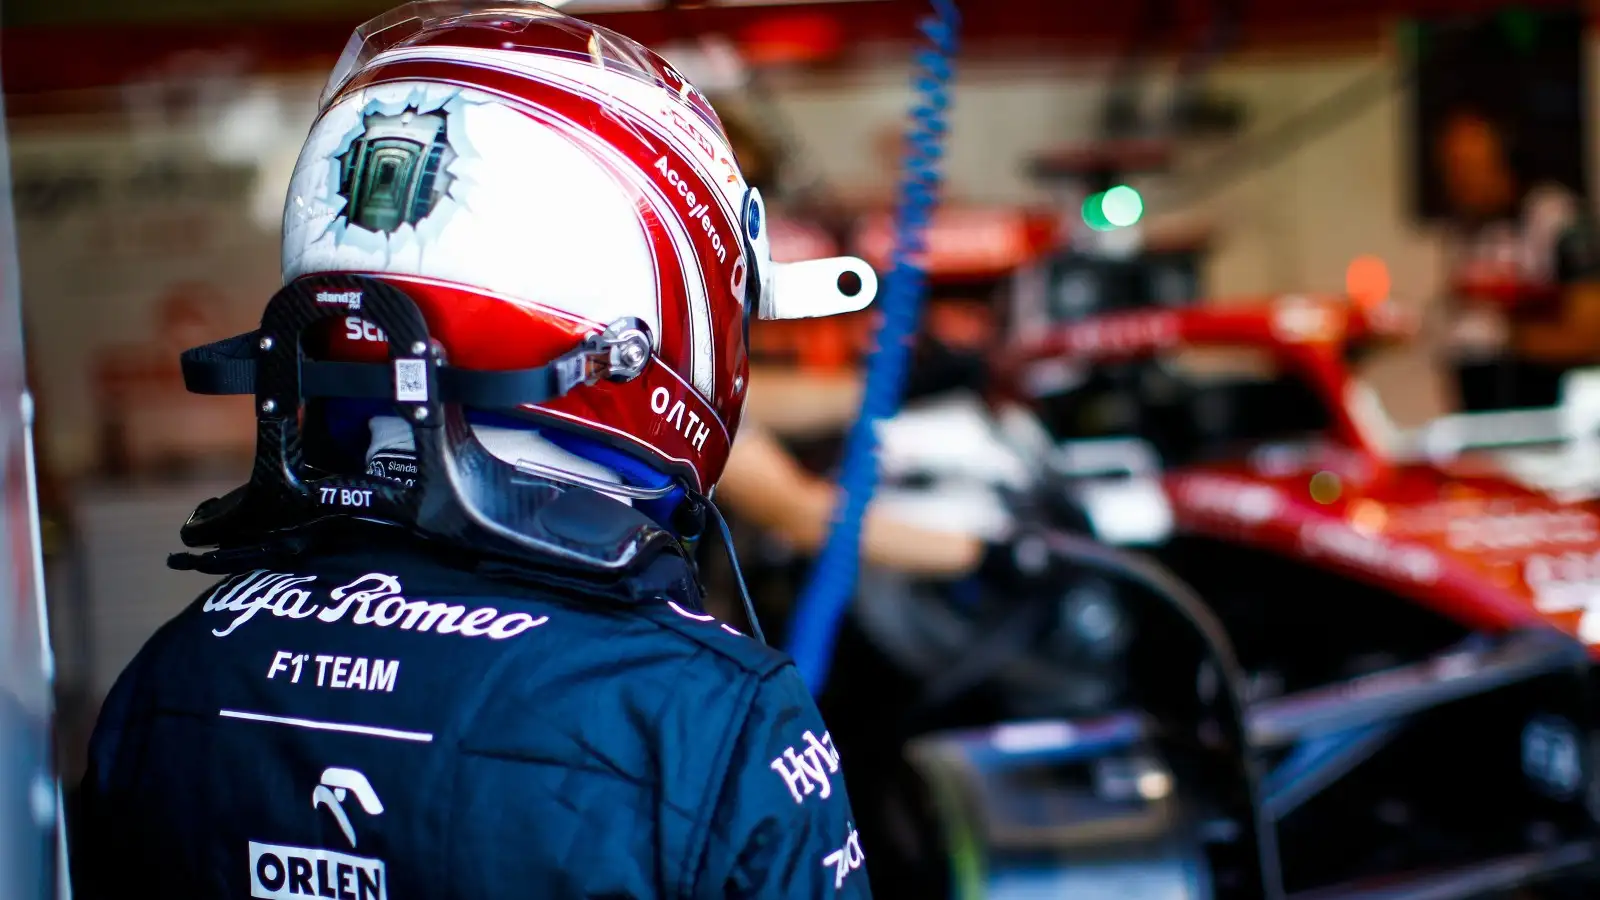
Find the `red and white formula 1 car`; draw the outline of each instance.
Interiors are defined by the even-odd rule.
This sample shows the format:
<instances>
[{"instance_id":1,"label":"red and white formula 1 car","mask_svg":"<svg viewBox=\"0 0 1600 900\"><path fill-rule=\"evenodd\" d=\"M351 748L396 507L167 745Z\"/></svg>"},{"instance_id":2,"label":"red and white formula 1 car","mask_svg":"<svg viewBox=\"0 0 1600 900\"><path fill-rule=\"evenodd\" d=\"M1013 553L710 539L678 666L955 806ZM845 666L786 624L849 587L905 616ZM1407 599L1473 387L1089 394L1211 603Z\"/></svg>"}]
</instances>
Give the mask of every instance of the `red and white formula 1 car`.
<instances>
[{"instance_id":1,"label":"red and white formula 1 car","mask_svg":"<svg viewBox=\"0 0 1600 900\"><path fill-rule=\"evenodd\" d=\"M1366 344L1408 336L1412 323L1389 306L1364 308L1339 297L1289 296L1244 302L1107 314L1037 331L1002 351L999 382L1026 389L1033 366L1050 364L1056 400L1041 413L1053 440L1045 462L1097 541L1130 545L1157 564L1095 594L1093 578L1072 580L1049 632L1078 637L1046 648L1031 636L996 637L1004 622L926 662L925 680L965 658L988 657L990 682L1010 680L1006 701L979 714L935 716L906 749L942 828L954 896L1294 897L1303 900L1480 897L1533 889L1593 896L1600 802L1593 661L1600 658L1600 506L1600 401L1589 378L1576 375L1560 408L1446 418L1410 432L1395 428L1349 361ZM956 620L927 606L874 629L870 619L896 607L866 585L861 620L885 644ZM1172 360L1208 350L1248 351L1257 367L1251 377L1200 375ZM950 710L979 701L972 674L940 698ZM1177 616L1137 603L1140 590L1180 598ZM1073 368L1071 389L1061 391L1061 362ZM1244 861L1260 863L1259 877L1238 875ZM886 431L887 463L901 444ZM947 416L945 445L961 444Z\"/></svg>"},{"instance_id":2,"label":"red and white formula 1 car","mask_svg":"<svg viewBox=\"0 0 1600 900\"><path fill-rule=\"evenodd\" d=\"M1253 567L1287 562L1321 584L1336 576L1384 593L1383 607L1400 597L1463 628L1494 634L1525 628L1560 631L1600 653L1600 509L1590 503L1600 497L1600 385L1587 371L1571 375L1562 405L1551 409L1449 416L1410 433L1392 425L1372 389L1352 373L1349 356L1375 341L1408 337L1413 322L1390 306L1362 308L1338 297L1286 296L1255 302L1110 315L1060 327L1008 350L1010 360L1069 359L1098 368L1133 363L1100 388L1128 389L1130 435L1144 439L1159 458L1176 533L1159 555L1208 597L1252 593L1222 579L1266 584L1259 570L1246 573L1220 562L1219 554L1248 553ZM1179 350L1250 350L1267 358L1252 378L1181 375L1161 358ZM1400 628L1382 621L1391 611L1375 608L1366 622L1347 602L1337 618L1383 644L1374 654L1433 649L1397 647ZM1049 423L1064 437L1083 437L1098 390L1086 383L1072 393L1079 409ZM1296 669L1276 691L1305 681L1306 650L1295 649ZM1269 628L1267 609L1248 613Z\"/></svg>"}]
</instances>

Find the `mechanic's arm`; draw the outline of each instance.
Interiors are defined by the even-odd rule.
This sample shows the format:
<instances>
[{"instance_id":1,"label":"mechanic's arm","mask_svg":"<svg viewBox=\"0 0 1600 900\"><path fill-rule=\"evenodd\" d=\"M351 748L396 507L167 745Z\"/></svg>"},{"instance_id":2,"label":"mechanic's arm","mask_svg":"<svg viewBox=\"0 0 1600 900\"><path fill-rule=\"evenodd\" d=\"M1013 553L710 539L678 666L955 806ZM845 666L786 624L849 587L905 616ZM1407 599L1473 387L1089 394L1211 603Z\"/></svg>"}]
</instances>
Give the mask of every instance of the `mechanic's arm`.
<instances>
[{"instance_id":1,"label":"mechanic's arm","mask_svg":"<svg viewBox=\"0 0 1600 900\"><path fill-rule=\"evenodd\" d=\"M860 374L848 370L814 373L774 367L752 367L749 376L749 391L746 399L745 416L760 422L773 432L780 435L800 437L846 430L856 418L860 408L862 387Z\"/></svg>"},{"instance_id":2,"label":"mechanic's arm","mask_svg":"<svg viewBox=\"0 0 1600 900\"><path fill-rule=\"evenodd\" d=\"M786 665L760 683L734 748L712 817L702 888L721 889L721 897L799 900L810 898L871 898L864 852L856 829L837 752L813 700L792 665Z\"/></svg>"},{"instance_id":3,"label":"mechanic's arm","mask_svg":"<svg viewBox=\"0 0 1600 900\"><path fill-rule=\"evenodd\" d=\"M717 499L757 526L775 532L803 551L813 553L820 550L828 532L838 492L835 486L806 472L762 426L765 422L747 421L741 427L718 488ZM920 528L869 507L862 526L862 556L871 564L908 573L934 577L959 577L977 570L986 550L982 541L970 535Z\"/></svg>"},{"instance_id":4,"label":"mechanic's arm","mask_svg":"<svg viewBox=\"0 0 1600 900\"><path fill-rule=\"evenodd\" d=\"M1588 362L1600 356L1600 281L1582 281L1563 288L1560 317L1547 321L1518 322L1514 330L1514 341L1519 354L1537 361L1553 363Z\"/></svg>"},{"instance_id":5,"label":"mechanic's arm","mask_svg":"<svg viewBox=\"0 0 1600 900\"><path fill-rule=\"evenodd\" d=\"M771 367L751 367L745 415L760 422L777 435L800 437L844 431L858 418L864 385L860 373L849 370L811 372ZM903 394L909 399L956 390L978 388L984 384L988 371L985 339L976 339L952 345L937 339L926 339L918 348L917 362L910 370Z\"/></svg>"}]
</instances>

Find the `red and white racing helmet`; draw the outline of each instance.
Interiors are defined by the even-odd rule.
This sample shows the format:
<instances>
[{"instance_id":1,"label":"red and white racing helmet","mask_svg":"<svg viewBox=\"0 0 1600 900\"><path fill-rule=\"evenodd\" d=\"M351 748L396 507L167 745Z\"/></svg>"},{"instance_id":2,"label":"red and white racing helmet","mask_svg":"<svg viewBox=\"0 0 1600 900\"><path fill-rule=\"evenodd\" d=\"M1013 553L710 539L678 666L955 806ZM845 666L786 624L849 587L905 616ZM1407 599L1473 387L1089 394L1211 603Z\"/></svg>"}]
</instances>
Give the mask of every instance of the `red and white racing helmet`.
<instances>
[{"instance_id":1,"label":"red and white racing helmet","mask_svg":"<svg viewBox=\"0 0 1600 900\"><path fill-rule=\"evenodd\" d=\"M877 283L866 263L849 258L773 265L761 197L743 179L717 114L701 94L660 57L626 37L535 3L418 0L371 20L354 33L329 80L290 185L283 224L282 259L285 284L353 274L387 282L414 300L453 366L486 371L542 366L620 319L643 322L652 353L638 378L598 382L521 411L534 426L597 441L705 493L722 472L739 421L747 386L747 317L797 318L851 311L870 303ZM332 359L379 362L388 355L384 335L354 309L327 337Z\"/></svg>"}]
</instances>

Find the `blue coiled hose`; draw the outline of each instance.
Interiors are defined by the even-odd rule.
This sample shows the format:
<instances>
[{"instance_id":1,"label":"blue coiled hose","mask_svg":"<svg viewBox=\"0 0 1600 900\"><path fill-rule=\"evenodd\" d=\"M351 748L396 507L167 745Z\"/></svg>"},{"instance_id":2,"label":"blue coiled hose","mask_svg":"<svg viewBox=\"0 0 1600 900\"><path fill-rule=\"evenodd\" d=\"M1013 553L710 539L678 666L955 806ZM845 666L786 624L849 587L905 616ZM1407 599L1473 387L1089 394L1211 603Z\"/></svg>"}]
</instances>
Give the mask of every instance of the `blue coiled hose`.
<instances>
[{"instance_id":1,"label":"blue coiled hose","mask_svg":"<svg viewBox=\"0 0 1600 900\"><path fill-rule=\"evenodd\" d=\"M926 229L938 202L950 85L957 47L960 17L953 0L933 0L934 14L918 23L930 45L917 52L913 88L917 99L912 109L897 213L894 256L878 304L882 317L868 365L860 414L847 440L839 481L842 500L836 507L829 536L799 597L790 627L789 651L813 695L819 693L827 679L840 624L857 588L862 520L878 483L876 422L895 416L900 405L911 340L917 329L927 286L923 260Z\"/></svg>"}]
</instances>

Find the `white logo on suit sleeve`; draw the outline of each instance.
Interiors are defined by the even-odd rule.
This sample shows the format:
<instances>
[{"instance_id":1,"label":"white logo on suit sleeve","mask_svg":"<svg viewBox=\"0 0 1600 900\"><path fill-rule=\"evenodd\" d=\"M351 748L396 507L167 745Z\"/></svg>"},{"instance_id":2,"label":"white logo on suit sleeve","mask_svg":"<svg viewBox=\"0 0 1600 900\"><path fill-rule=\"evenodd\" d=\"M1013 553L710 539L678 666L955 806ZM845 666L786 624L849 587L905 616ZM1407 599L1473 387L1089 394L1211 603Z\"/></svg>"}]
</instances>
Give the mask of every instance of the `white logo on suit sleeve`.
<instances>
[{"instance_id":1,"label":"white logo on suit sleeve","mask_svg":"<svg viewBox=\"0 0 1600 900\"><path fill-rule=\"evenodd\" d=\"M844 845L826 856L821 864L825 867L832 867L835 872L835 890L841 889L846 878L850 873L861 868L864 861L864 853L861 848L858 831L852 828Z\"/></svg>"},{"instance_id":2,"label":"white logo on suit sleeve","mask_svg":"<svg viewBox=\"0 0 1600 900\"><path fill-rule=\"evenodd\" d=\"M793 746L785 748L783 755L773 760L769 767L782 778L797 804L803 803L805 798L817 791L824 800L831 796L831 781L829 776L839 770L839 755L833 746L830 734L825 732L820 740L809 729L802 734L806 747L797 753Z\"/></svg>"}]
</instances>

